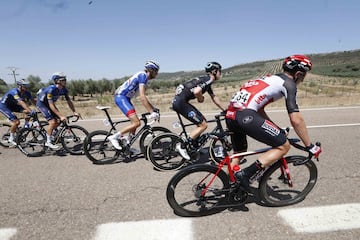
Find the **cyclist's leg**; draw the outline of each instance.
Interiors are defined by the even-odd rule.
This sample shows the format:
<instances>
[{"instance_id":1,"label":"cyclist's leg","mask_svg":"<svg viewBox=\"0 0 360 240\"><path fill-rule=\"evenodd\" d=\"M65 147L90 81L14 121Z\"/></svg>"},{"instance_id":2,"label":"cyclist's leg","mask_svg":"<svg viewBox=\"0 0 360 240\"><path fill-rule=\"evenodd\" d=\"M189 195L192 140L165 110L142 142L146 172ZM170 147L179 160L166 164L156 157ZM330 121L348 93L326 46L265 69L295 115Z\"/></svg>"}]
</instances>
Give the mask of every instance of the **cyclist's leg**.
<instances>
[{"instance_id":1,"label":"cyclist's leg","mask_svg":"<svg viewBox=\"0 0 360 240\"><path fill-rule=\"evenodd\" d=\"M286 154L290 150L290 145L284 133L274 124L270 121L265 119L255 111L246 109L246 110L236 112L236 120L241 130L242 130L248 135L258 141L271 146L274 148L263 154L253 163L248 167L237 173L237 177L243 182L245 186L249 186L249 178L258 172L262 171L276 161Z\"/></svg>"},{"instance_id":2,"label":"cyclist's leg","mask_svg":"<svg viewBox=\"0 0 360 240\"><path fill-rule=\"evenodd\" d=\"M5 104L0 103L0 112L7 118L8 118L11 123L11 126L9 130L10 131L8 141L11 145L16 145L15 141L14 140L15 136L14 136L17 129L20 123L20 121L17 117L13 112L11 108L10 110Z\"/></svg>"},{"instance_id":3,"label":"cyclist's leg","mask_svg":"<svg viewBox=\"0 0 360 240\"><path fill-rule=\"evenodd\" d=\"M247 137L245 133L239 129L239 127L236 120L226 118L226 124L228 128L233 134L230 135L231 141L233 146L233 150L234 154L237 153L246 152L248 147ZM230 164L232 170L235 165L239 165L242 158L238 157L234 157L231 162Z\"/></svg>"},{"instance_id":4,"label":"cyclist's leg","mask_svg":"<svg viewBox=\"0 0 360 240\"><path fill-rule=\"evenodd\" d=\"M44 102L39 101L37 103L38 110L39 109L43 116L48 122L49 123L48 127L46 131L46 141L45 145L50 148L55 150L61 147L58 146L53 144L52 141L51 137L54 130L55 129L59 126L59 122L57 117L55 113L47 106L43 103Z\"/></svg>"}]
</instances>

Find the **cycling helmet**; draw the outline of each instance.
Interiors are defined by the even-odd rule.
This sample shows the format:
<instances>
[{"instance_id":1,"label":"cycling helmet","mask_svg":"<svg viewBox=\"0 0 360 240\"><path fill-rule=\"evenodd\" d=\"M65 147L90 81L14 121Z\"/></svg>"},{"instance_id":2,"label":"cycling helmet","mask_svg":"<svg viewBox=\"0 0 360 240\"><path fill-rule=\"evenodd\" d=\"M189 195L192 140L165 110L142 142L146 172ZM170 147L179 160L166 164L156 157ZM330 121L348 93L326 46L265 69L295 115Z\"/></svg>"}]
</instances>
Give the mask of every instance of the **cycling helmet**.
<instances>
[{"instance_id":1,"label":"cycling helmet","mask_svg":"<svg viewBox=\"0 0 360 240\"><path fill-rule=\"evenodd\" d=\"M205 71L208 72L212 72L214 70L220 70L221 72L222 66L217 62L208 62L206 66L205 67Z\"/></svg>"},{"instance_id":2,"label":"cycling helmet","mask_svg":"<svg viewBox=\"0 0 360 240\"><path fill-rule=\"evenodd\" d=\"M16 82L17 86L22 86L28 88L30 85L31 84L24 79L20 79L22 80L17 80Z\"/></svg>"},{"instance_id":3,"label":"cycling helmet","mask_svg":"<svg viewBox=\"0 0 360 240\"><path fill-rule=\"evenodd\" d=\"M61 80L65 79L66 81L66 77L63 72L57 72L53 74L51 78L51 81L52 79L55 83L59 80Z\"/></svg>"},{"instance_id":4,"label":"cycling helmet","mask_svg":"<svg viewBox=\"0 0 360 240\"><path fill-rule=\"evenodd\" d=\"M305 72L306 74L306 72L311 70L312 66L311 60L306 56L304 55L293 55L286 58L283 63L283 70L292 73L294 73L298 71Z\"/></svg>"},{"instance_id":5,"label":"cycling helmet","mask_svg":"<svg viewBox=\"0 0 360 240\"><path fill-rule=\"evenodd\" d=\"M154 61L151 60L146 62L144 67L147 69L152 69L156 71L159 71L160 67L159 64Z\"/></svg>"}]
</instances>

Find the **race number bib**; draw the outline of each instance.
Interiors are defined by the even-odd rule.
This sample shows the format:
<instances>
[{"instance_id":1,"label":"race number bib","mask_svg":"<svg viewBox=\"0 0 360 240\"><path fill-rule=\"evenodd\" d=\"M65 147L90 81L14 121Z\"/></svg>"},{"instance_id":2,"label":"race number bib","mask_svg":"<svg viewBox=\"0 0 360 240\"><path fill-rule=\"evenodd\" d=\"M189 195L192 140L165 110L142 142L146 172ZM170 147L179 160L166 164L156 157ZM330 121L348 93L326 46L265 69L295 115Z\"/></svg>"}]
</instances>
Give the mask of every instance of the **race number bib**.
<instances>
[{"instance_id":1,"label":"race number bib","mask_svg":"<svg viewBox=\"0 0 360 240\"><path fill-rule=\"evenodd\" d=\"M247 91L244 89L241 90L234 94L231 100L232 103L234 103L234 106L246 106L249 99L250 99L251 93Z\"/></svg>"}]
</instances>

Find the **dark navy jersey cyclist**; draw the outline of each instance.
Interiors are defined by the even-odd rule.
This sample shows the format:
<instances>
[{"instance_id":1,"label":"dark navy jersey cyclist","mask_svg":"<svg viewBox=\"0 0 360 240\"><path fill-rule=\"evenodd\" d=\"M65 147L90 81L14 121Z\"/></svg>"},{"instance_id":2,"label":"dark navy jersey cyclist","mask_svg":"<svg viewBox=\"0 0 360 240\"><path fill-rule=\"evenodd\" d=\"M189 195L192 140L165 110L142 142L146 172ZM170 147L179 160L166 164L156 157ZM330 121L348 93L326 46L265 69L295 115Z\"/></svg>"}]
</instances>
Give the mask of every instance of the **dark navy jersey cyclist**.
<instances>
[{"instance_id":1,"label":"dark navy jersey cyclist","mask_svg":"<svg viewBox=\"0 0 360 240\"><path fill-rule=\"evenodd\" d=\"M188 142L191 143L201 135L205 131L207 127L207 123L205 118L201 112L193 105L189 102L194 99L201 103L204 102L204 95L207 91L215 105L217 105L223 112L224 109L220 100L214 93L211 86L217 80L221 79L221 65L216 62L209 62L205 68L207 75L198 77L179 85L176 89L175 96L173 100L172 105L173 110L180 114L191 122L198 126L189 134ZM178 146L177 149L182 156L186 159L191 159L187 152L184 146Z\"/></svg>"},{"instance_id":2,"label":"dark navy jersey cyclist","mask_svg":"<svg viewBox=\"0 0 360 240\"><path fill-rule=\"evenodd\" d=\"M69 107L72 111L75 116L81 116L76 111L73 103L68 95L68 91L66 85L67 80L65 75L61 72L57 72L53 74L51 79L54 81L54 84L47 87L39 90L37 94L37 106L43 115L45 119L49 122L49 126L47 130L47 141L45 145L53 149L57 149L60 147L51 143L51 137L53 130L57 128L60 124L59 120L64 122L67 118L62 114L56 106L55 103L59 98L60 96L64 96L67 102Z\"/></svg>"},{"instance_id":3,"label":"dark navy jersey cyclist","mask_svg":"<svg viewBox=\"0 0 360 240\"><path fill-rule=\"evenodd\" d=\"M233 95L226 113L226 122L229 129L235 133L232 137L233 148L235 152L242 152L247 150L247 135L274 148L260 156L256 162L236 174L237 177L246 188L249 184L249 178L258 172L269 166L287 153L290 149L290 145L287 139L286 132L273 123L263 109L270 103L284 97L289 118L292 126L304 145L308 147L309 151L317 155L321 153L321 148L312 144L309 137L305 122L300 113L296 99L297 89L297 85L303 81L307 72L311 70L312 64L309 58L303 55L293 55L285 59L283 63L283 68L284 72L276 75L270 75L260 79L251 80L246 83ZM239 164L239 159L233 159L232 166Z\"/></svg>"},{"instance_id":4,"label":"dark navy jersey cyclist","mask_svg":"<svg viewBox=\"0 0 360 240\"><path fill-rule=\"evenodd\" d=\"M0 112L7 118L11 121L10 133L8 141L10 144L10 146L16 146L16 143L14 141L14 134L16 130L20 124L20 121L14 113L15 112L23 113L28 114L33 114L35 111L31 110L27 104L29 102L35 103L35 102L31 94L28 90L30 83L25 81L25 79L17 80L17 87L10 90L1 98L0 103ZM30 119L25 117L25 123Z\"/></svg>"}]
</instances>

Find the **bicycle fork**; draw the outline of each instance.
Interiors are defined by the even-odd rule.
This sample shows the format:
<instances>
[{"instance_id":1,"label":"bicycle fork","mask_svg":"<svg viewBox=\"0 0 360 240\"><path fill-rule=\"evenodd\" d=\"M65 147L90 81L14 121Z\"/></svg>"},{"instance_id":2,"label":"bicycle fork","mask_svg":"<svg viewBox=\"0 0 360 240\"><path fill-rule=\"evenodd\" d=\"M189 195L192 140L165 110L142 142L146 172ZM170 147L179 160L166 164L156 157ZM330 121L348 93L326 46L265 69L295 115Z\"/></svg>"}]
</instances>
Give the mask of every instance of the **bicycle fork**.
<instances>
[{"instance_id":1,"label":"bicycle fork","mask_svg":"<svg viewBox=\"0 0 360 240\"><path fill-rule=\"evenodd\" d=\"M293 187L293 182L291 178L290 171L288 167L288 164L285 158L283 156L280 161L281 165L280 170L281 168L281 176L278 178L281 179L286 183L290 186L288 187Z\"/></svg>"}]
</instances>

